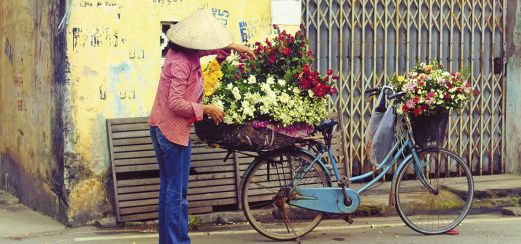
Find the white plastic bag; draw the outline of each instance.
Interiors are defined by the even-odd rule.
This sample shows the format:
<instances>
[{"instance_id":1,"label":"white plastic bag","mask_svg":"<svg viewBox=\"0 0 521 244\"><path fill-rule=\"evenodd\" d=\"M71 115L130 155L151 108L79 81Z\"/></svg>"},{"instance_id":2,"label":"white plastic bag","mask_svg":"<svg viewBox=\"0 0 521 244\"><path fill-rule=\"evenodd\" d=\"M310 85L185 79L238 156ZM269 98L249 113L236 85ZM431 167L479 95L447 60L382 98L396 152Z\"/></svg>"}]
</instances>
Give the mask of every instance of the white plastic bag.
<instances>
[{"instance_id":1,"label":"white plastic bag","mask_svg":"<svg viewBox=\"0 0 521 244\"><path fill-rule=\"evenodd\" d=\"M381 92L378 98L378 106L374 107L369 121L368 127L365 133L365 140L366 144L368 147L368 151L370 151L370 147L372 143L375 133L382 118L386 109L385 106L385 97L384 92Z\"/></svg>"},{"instance_id":2,"label":"white plastic bag","mask_svg":"<svg viewBox=\"0 0 521 244\"><path fill-rule=\"evenodd\" d=\"M377 100L377 106L374 107L372 111L367 130L365 132L365 144L366 158L370 158L371 152L371 148L374 138L375 134L380 123L383 117L386 110L385 103L385 96L384 92L381 92ZM379 162L375 162L374 165Z\"/></svg>"},{"instance_id":3,"label":"white plastic bag","mask_svg":"<svg viewBox=\"0 0 521 244\"><path fill-rule=\"evenodd\" d=\"M370 158L372 165L378 166L388 153L391 148L392 150L393 143L395 140L395 129L396 117L393 106L390 106L385 113L381 119L380 123L379 123L373 138L370 150Z\"/></svg>"}]
</instances>

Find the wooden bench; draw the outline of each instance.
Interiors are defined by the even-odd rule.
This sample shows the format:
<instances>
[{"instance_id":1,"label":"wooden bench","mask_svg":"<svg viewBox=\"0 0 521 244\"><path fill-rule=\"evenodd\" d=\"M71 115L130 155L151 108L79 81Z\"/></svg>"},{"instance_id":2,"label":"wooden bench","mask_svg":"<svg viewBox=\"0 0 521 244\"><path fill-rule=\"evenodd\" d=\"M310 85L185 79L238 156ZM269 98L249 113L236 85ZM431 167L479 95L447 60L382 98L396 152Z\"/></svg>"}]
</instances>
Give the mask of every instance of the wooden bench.
<instances>
[{"instance_id":1,"label":"wooden bench","mask_svg":"<svg viewBox=\"0 0 521 244\"><path fill-rule=\"evenodd\" d=\"M107 120L108 134L116 207L117 221L122 222L148 220L158 218L157 211L159 184L159 175L158 166L150 136L146 117L134 118L112 119ZM228 160L223 160L228 152L223 149L210 148L204 143L198 141L192 132L192 158L190 172L188 197L190 214L196 214L207 213L221 210L240 209L240 184L242 175L251 162L253 157L234 152ZM339 139L335 139L335 155L341 155ZM344 172L343 164L340 164L341 172Z\"/></svg>"}]
</instances>

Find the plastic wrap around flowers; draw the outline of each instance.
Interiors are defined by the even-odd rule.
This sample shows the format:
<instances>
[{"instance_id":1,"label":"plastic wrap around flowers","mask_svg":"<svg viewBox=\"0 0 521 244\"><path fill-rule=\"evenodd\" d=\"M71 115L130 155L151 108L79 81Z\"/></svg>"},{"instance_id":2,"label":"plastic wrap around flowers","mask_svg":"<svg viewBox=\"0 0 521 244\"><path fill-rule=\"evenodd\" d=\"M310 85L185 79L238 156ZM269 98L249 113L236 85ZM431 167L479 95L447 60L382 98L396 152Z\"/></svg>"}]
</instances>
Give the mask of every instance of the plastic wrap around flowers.
<instances>
[{"instance_id":1,"label":"plastic wrap around flowers","mask_svg":"<svg viewBox=\"0 0 521 244\"><path fill-rule=\"evenodd\" d=\"M242 59L235 56L229 58L219 65L216 61L212 61L203 67L203 75L205 83L205 94L204 103L214 105L224 110L226 114L224 122L228 124L242 124L255 121L256 126L261 126L265 123L278 128L277 132L288 134L297 134L304 130L309 131L309 125L314 125L325 119L329 115L328 100L331 95L337 93L331 84L337 78L330 69L325 76L321 76L318 72L310 68L312 60L312 52L307 50L307 42L303 28L293 36L284 32L271 39L266 39L264 43L256 42L253 48L257 58L253 60Z\"/></svg>"},{"instance_id":2,"label":"plastic wrap around flowers","mask_svg":"<svg viewBox=\"0 0 521 244\"><path fill-rule=\"evenodd\" d=\"M459 73L450 73L444 70L441 64L430 64L420 63L413 67L413 69L404 76L394 76L392 82L397 89L406 93L398 102L397 111L398 114L412 113L415 116L435 114L439 112L462 108L466 102L479 93L476 89L473 89L469 81L467 72Z\"/></svg>"}]
</instances>

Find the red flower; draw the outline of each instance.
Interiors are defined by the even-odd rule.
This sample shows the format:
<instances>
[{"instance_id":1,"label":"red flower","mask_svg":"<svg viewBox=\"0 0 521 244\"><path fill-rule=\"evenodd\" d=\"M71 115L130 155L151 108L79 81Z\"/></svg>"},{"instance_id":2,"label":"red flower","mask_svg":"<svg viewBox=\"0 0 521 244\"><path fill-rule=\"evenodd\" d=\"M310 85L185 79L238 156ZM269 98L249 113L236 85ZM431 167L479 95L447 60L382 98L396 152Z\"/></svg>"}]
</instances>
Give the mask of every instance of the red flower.
<instances>
[{"instance_id":1,"label":"red flower","mask_svg":"<svg viewBox=\"0 0 521 244\"><path fill-rule=\"evenodd\" d=\"M303 67L303 72L306 74L310 73L310 69L309 65L305 64Z\"/></svg>"},{"instance_id":2,"label":"red flower","mask_svg":"<svg viewBox=\"0 0 521 244\"><path fill-rule=\"evenodd\" d=\"M474 89L473 93L476 97L477 96L481 93L476 89Z\"/></svg>"},{"instance_id":3,"label":"red flower","mask_svg":"<svg viewBox=\"0 0 521 244\"><path fill-rule=\"evenodd\" d=\"M300 79L302 80L299 80L299 86L300 88L305 90L310 88L310 84L308 80L304 79Z\"/></svg>"},{"instance_id":4,"label":"red flower","mask_svg":"<svg viewBox=\"0 0 521 244\"><path fill-rule=\"evenodd\" d=\"M318 85L313 88L312 89L314 93L317 97L322 97L326 95L326 92L330 89L326 87L328 86L325 86L320 83Z\"/></svg>"},{"instance_id":5,"label":"red flower","mask_svg":"<svg viewBox=\"0 0 521 244\"><path fill-rule=\"evenodd\" d=\"M435 93L432 91L428 93L428 96L431 97L435 97Z\"/></svg>"},{"instance_id":6,"label":"red flower","mask_svg":"<svg viewBox=\"0 0 521 244\"><path fill-rule=\"evenodd\" d=\"M452 84L448 83L447 86L450 90L453 86Z\"/></svg>"},{"instance_id":7,"label":"red flower","mask_svg":"<svg viewBox=\"0 0 521 244\"><path fill-rule=\"evenodd\" d=\"M404 104L403 103L402 109L404 112L408 112L409 108Z\"/></svg>"},{"instance_id":8,"label":"red flower","mask_svg":"<svg viewBox=\"0 0 521 244\"><path fill-rule=\"evenodd\" d=\"M337 93L337 90L334 88L332 86L329 93L332 95Z\"/></svg>"},{"instance_id":9,"label":"red flower","mask_svg":"<svg viewBox=\"0 0 521 244\"><path fill-rule=\"evenodd\" d=\"M238 80L240 78L238 74L235 74L234 76L235 80Z\"/></svg>"},{"instance_id":10,"label":"red flower","mask_svg":"<svg viewBox=\"0 0 521 244\"><path fill-rule=\"evenodd\" d=\"M276 29L279 27L275 24L273 24L273 28Z\"/></svg>"},{"instance_id":11,"label":"red flower","mask_svg":"<svg viewBox=\"0 0 521 244\"><path fill-rule=\"evenodd\" d=\"M325 82L329 81L329 76L325 76L324 79L324 81L327 81Z\"/></svg>"},{"instance_id":12,"label":"red flower","mask_svg":"<svg viewBox=\"0 0 521 244\"><path fill-rule=\"evenodd\" d=\"M420 101L420 97L417 96L413 98L413 102L416 103L418 103Z\"/></svg>"},{"instance_id":13,"label":"red flower","mask_svg":"<svg viewBox=\"0 0 521 244\"><path fill-rule=\"evenodd\" d=\"M333 78L331 79L338 80L339 77L337 75L333 75L332 77Z\"/></svg>"},{"instance_id":14,"label":"red flower","mask_svg":"<svg viewBox=\"0 0 521 244\"><path fill-rule=\"evenodd\" d=\"M329 69L327 71L327 75L332 75L333 71Z\"/></svg>"},{"instance_id":15,"label":"red flower","mask_svg":"<svg viewBox=\"0 0 521 244\"><path fill-rule=\"evenodd\" d=\"M266 43L270 48L272 45L269 39L267 37L266 39Z\"/></svg>"},{"instance_id":16,"label":"red flower","mask_svg":"<svg viewBox=\"0 0 521 244\"><path fill-rule=\"evenodd\" d=\"M416 117L422 114L422 110L419 106L417 109L416 107L413 111L413 112Z\"/></svg>"},{"instance_id":17,"label":"red flower","mask_svg":"<svg viewBox=\"0 0 521 244\"><path fill-rule=\"evenodd\" d=\"M271 65L272 64L276 62L276 59L273 55L269 57L268 61Z\"/></svg>"},{"instance_id":18,"label":"red flower","mask_svg":"<svg viewBox=\"0 0 521 244\"><path fill-rule=\"evenodd\" d=\"M303 47L307 46L306 45L306 43L305 42L301 42L300 46Z\"/></svg>"},{"instance_id":19,"label":"red flower","mask_svg":"<svg viewBox=\"0 0 521 244\"><path fill-rule=\"evenodd\" d=\"M284 48L283 52L285 54L283 55L289 56L291 53L291 49L289 48Z\"/></svg>"}]
</instances>

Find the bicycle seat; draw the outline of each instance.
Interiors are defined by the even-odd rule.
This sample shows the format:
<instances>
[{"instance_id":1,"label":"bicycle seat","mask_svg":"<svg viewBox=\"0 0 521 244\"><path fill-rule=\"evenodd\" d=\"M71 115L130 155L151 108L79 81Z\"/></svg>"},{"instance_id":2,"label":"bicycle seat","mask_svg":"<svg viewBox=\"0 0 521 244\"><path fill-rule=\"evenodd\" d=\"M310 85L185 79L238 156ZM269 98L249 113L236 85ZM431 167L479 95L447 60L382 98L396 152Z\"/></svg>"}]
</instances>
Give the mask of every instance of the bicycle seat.
<instances>
[{"instance_id":1,"label":"bicycle seat","mask_svg":"<svg viewBox=\"0 0 521 244\"><path fill-rule=\"evenodd\" d=\"M315 127L316 130L320 132L323 132L329 129L331 129L336 125L338 124L338 121L333 119L329 119L322 121L320 124Z\"/></svg>"}]
</instances>

